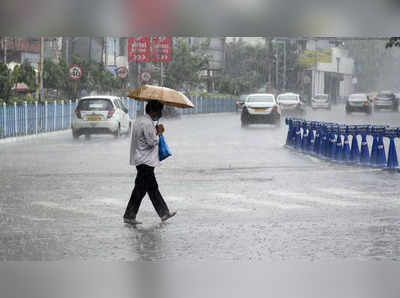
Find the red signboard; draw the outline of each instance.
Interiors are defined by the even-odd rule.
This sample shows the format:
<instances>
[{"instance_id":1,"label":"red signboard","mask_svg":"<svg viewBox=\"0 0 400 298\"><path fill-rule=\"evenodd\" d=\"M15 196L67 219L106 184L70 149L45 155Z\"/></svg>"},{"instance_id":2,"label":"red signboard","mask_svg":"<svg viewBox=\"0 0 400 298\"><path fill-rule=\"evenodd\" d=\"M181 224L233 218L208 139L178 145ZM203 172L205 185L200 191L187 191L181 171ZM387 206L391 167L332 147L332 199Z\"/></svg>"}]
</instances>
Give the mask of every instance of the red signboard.
<instances>
[{"instance_id":1,"label":"red signboard","mask_svg":"<svg viewBox=\"0 0 400 298\"><path fill-rule=\"evenodd\" d=\"M128 56L129 54L128 61L131 62L150 62L150 37L137 37L135 38L129 38L128 43Z\"/></svg>"},{"instance_id":2,"label":"red signboard","mask_svg":"<svg viewBox=\"0 0 400 298\"><path fill-rule=\"evenodd\" d=\"M170 37L153 37L152 46L152 60L155 62L170 62L172 59L172 38Z\"/></svg>"}]
</instances>

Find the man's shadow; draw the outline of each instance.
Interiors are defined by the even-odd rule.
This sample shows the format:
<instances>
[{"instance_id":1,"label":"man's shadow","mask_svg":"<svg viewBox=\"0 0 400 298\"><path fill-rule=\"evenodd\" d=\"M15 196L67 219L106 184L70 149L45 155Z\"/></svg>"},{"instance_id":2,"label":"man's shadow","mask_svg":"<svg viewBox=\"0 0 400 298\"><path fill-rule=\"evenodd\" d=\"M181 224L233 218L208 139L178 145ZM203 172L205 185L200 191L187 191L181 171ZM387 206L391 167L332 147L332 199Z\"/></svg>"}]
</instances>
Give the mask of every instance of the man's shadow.
<instances>
[{"instance_id":1,"label":"man's shadow","mask_svg":"<svg viewBox=\"0 0 400 298\"><path fill-rule=\"evenodd\" d=\"M143 261L151 261L158 260L162 259L164 249L161 237L162 229L168 224L164 223L156 223L158 224L146 225L141 224L139 225L134 225L126 224L129 228L132 233L131 234L132 245L134 249L134 254L138 256L138 260Z\"/></svg>"}]
</instances>

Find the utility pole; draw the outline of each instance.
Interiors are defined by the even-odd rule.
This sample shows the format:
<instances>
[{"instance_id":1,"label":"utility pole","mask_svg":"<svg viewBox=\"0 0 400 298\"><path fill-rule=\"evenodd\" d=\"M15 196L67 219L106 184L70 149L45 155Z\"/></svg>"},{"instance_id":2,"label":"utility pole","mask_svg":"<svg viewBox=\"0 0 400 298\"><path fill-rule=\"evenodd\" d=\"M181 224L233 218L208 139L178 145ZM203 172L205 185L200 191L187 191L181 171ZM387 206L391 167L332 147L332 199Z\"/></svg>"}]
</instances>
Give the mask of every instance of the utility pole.
<instances>
[{"instance_id":1,"label":"utility pole","mask_svg":"<svg viewBox=\"0 0 400 298\"><path fill-rule=\"evenodd\" d=\"M65 40L66 52L66 61L67 65L71 64L69 62L69 39L68 37L64 38L67 40Z\"/></svg>"},{"instance_id":2,"label":"utility pole","mask_svg":"<svg viewBox=\"0 0 400 298\"><path fill-rule=\"evenodd\" d=\"M283 42L284 48L284 60L283 62L284 64L283 68L284 66L283 74L284 78L283 76L283 89L286 90L287 86L287 63L286 58L287 60L286 45L286 40L283 40L284 44Z\"/></svg>"},{"instance_id":3,"label":"utility pole","mask_svg":"<svg viewBox=\"0 0 400 298\"><path fill-rule=\"evenodd\" d=\"M4 60L4 64L7 64L7 37L4 37L3 41L4 47L3 46L4 52L4 58L3 56Z\"/></svg>"},{"instance_id":4,"label":"utility pole","mask_svg":"<svg viewBox=\"0 0 400 298\"><path fill-rule=\"evenodd\" d=\"M275 40L274 46L275 44L275 53L276 51L275 58L275 89L278 90L279 88L279 57L278 44Z\"/></svg>"},{"instance_id":5,"label":"utility pole","mask_svg":"<svg viewBox=\"0 0 400 298\"><path fill-rule=\"evenodd\" d=\"M104 53L104 63L107 67L108 63L108 48L107 37L104 37L104 50L105 48Z\"/></svg>"},{"instance_id":6,"label":"utility pole","mask_svg":"<svg viewBox=\"0 0 400 298\"><path fill-rule=\"evenodd\" d=\"M117 64L116 59L117 55L116 50L116 39L114 36L113 40L114 44L114 63L115 67Z\"/></svg>"},{"instance_id":7,"label":"utility pole","mask_svg":"<svg viewBox=\"0 0 400 298\"><path fill-rule=\"evenodd\" d=\"M42 99L43 87L43 76L44 58L44 37L41 37L40 42L40 61L39 78L39 99Z\"/></svg>"},{"instance_id":8,"label":"utility pole","mask_svg":"<svg viewBox=\"0 0 400 298\"><path fill-rule=\"evenodd\" d=\"M92 55L91 51L92 47L92 37L90 37L89 40L89 60L88 58L90 64L91 59L91 55Z\"/></svg>"},{"instance_id":9,"label":"utility pole","mask_svg":"<svg viewBox=\"0 0 400 298\"><path fill-rule=\"evenodd\" d=\"M160 62L160 67L161 77L160 82L162 88L164 85L164 75L163 62Z\"/></svg>"}]
</instances>

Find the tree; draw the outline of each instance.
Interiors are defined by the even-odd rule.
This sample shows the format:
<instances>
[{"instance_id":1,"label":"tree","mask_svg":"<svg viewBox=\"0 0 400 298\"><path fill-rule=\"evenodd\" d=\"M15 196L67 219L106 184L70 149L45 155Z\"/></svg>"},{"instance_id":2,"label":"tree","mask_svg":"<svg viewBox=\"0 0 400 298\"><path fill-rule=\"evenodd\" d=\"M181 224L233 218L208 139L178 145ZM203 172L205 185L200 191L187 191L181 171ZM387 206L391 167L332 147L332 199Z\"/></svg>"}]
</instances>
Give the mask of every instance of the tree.
<instances>
[{"instance_id":1,"label":"tree","mask_svg":"<svg viewBox=\"0 0 400 298\"><path fill-rule=\"evenodd\" d=\"M200 86L201 81L200 72L207 69L210 57L206 55L207 44L202 44L198 47L189 45L185 40L177 40L173 49L173 60L165 66L167 75L165 83L166 87L168 87L179 90L184 90L189 92L194 88Z\"/></svg>"},{"instance_id":2,"label":"tree","mask_svg":"<svg viewBox=\"0 0 400 298\"><path fill-rule=\"evenodd\" d=\"M21 83L25 83L30 89L34 90L36 87L36 74L33 68L30 64L30 63L26 61L20 65L15 66L15 67L12 73L12 80L14 84Z\"/></svg>"},{"instance_id":3,"label":"tree","mask_svg":"<svg viewBox=\"0 0 400 298\"><path fill-rule=\"evenodd\" d=\"M64 73L62 68L60 64L54 63L53 61L49 60L44 60L43 77L43 82L44 88L56 89L58 95L58 90L62 88L63 86Z\"/></svg>"},{"instance_id":4,"label":"tree","mask_svg":"<svg viewBox=\"0 0 400 298\"><path fill-rule=\"evenodd\" d=\"M13 86L11 73L6 64L2 63L0 63L0 97L4 102L8 103L9 99L11 95L11 90L12 86Z\"/></svg>"},{"instance_id":5,"label":"tree","mask_svg":"<svg viewBox=\"0 0 400 298\"><path fill-rule=\"evenodd\" d=\"M267 81L267 69L269 61L268 56L268 48L263 44L252 45L246 43L240 38L227 43L225 50L225 54L226 60L224 72L222 74L217 80L217 90L220 92L234 94L239 94L248 93L256 90L261 87L264 87Z\"/></svg>"}]
</instances>

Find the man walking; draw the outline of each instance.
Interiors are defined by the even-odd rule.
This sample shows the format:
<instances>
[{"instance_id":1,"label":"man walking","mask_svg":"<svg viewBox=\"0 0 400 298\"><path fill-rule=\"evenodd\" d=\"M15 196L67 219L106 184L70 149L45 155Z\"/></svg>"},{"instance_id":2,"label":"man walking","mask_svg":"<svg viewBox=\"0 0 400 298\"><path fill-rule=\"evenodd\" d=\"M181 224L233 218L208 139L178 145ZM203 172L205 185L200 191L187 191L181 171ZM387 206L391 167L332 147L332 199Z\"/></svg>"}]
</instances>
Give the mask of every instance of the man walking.
<instances>
[{"instance_id":1,"label":"man walking","mask_svg":"<svg viewBox=\"0 0 400 298\"><path fill-rule=\"evenodd\" d=\"M146 115L136 121L132 128L130 151L130 165L136 166L137 170L137 175L135 181L135 186L133 190L123 218L125 223L135 224L142 224L136 218L140 205L146 193L148 194L155 209L163 222L176 214L176 212L170 212L167 205L160 192L158 186L154 173L154 168L160 165L159 156L159 137L165 130L162 124L154 127L153 121L158 121L162 115L163 104L158 101L150 101L145 107Z\"/></svg>"}]
</instances>

